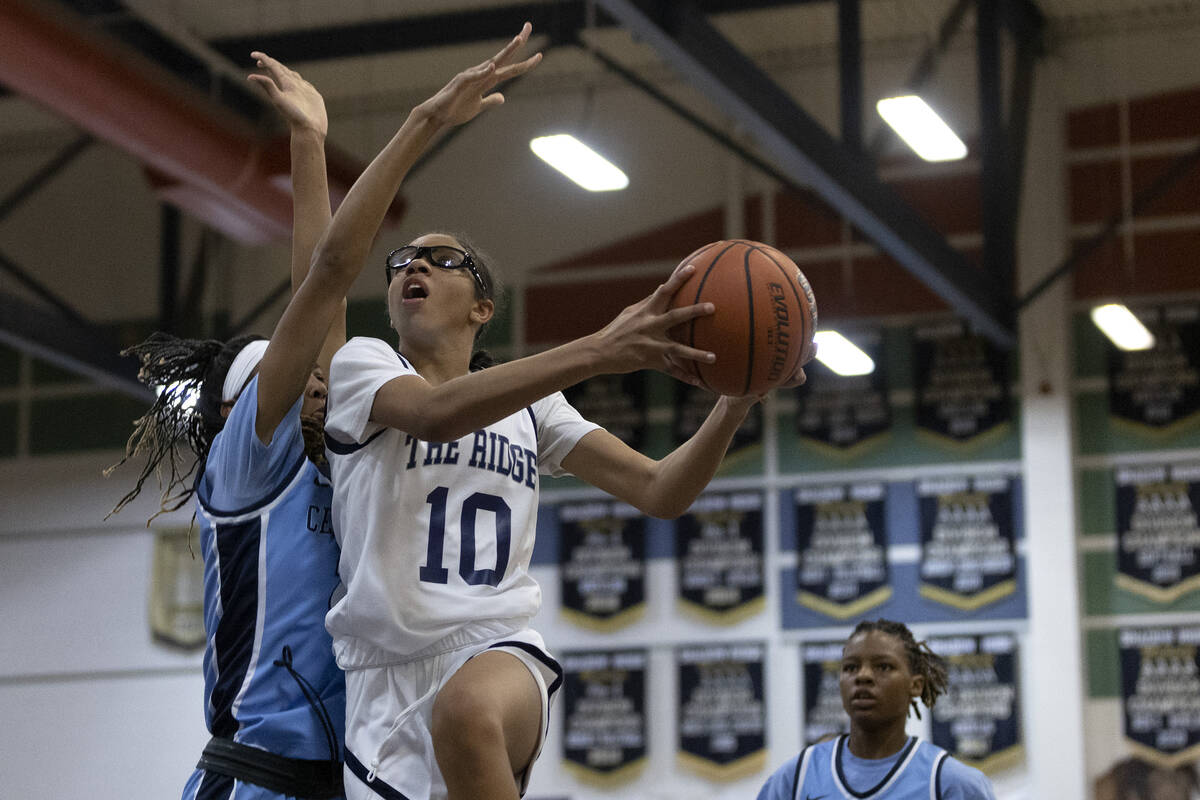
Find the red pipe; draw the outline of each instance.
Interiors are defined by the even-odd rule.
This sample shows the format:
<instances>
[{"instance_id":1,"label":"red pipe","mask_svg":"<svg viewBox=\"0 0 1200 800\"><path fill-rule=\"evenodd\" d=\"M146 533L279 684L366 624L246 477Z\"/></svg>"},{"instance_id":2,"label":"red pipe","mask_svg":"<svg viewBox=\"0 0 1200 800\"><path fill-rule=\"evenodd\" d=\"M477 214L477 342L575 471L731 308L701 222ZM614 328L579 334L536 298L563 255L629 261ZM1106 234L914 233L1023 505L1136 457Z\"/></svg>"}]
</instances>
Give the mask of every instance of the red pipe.
<instances>
[{"instance_id":1,"label":"red pipe","mask_svg":"<svg viewBox=\"0 0 1200 800\"><path fill-rule=\"evenodd\" d=\"M0 41L4 42L4 56L0 60L0 82L96 136L129 153L166 179L160 184L170 188L166 196L241 241L261 242L291 234L291 195L271 181L278 169L264 155L271 144L245 122L140 54L87 28L81 20L31 0L3 0L0 4ZM344 172L335 183L331 175L331 193L342 196L349 186ZM403 206L393 208L393 223ZM362 166L352 170L355 178Z\"/></svg>"}]
</instances>

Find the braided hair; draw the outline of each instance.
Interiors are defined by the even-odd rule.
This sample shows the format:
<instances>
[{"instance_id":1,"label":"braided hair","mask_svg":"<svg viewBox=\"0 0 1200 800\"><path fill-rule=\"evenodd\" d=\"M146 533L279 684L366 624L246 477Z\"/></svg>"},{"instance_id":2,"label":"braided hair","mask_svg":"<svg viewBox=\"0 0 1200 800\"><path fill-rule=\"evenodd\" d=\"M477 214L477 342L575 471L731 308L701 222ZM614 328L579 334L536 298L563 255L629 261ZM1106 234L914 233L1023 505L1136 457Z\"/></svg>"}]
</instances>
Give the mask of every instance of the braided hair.
<instances>
[{"instance_id":1,"label":"braided hair","mask_svg":"<svg viewBox=\"0 0 1200 800\"><path fill-rule=\"evenodd\" d=\"M948 671L944 659L931 650L925 640L917 641L907 626L900 622L881 618L873 621L865 620L857 625L850 637L877 631L894 637L899 640L904 647L909 667L911 672L924 678L921 700L928 708L932 709L938 697L946 692L948 684ZM911 705L918 719L922 718L915 698Z\"/></svg>"},{"instance_id":2,"label":"braided hair","mask_svg":"<svg viewBox=\"0 0 1200 800\"><path fill-rule=\"evenodd\" d=\"M105 476L134 457L146 458L134 487L119 500L108 516L116 513L138 496L150 475L157 475L161 494L160 509L150 520L162 513L177 510L190 500L195 490L194 476L198 466L206 460L212 441L225 425L221 412L223 383L233 361L247 343L264 337L251 334L236 337L228 342L183 339L157 331L144 342L122 351L122 355L132 355L140 360L139 380L160 390L149 411L134 422L134 430L127 442L124 458L104 471Z\"/></svg>"}]
</instances>

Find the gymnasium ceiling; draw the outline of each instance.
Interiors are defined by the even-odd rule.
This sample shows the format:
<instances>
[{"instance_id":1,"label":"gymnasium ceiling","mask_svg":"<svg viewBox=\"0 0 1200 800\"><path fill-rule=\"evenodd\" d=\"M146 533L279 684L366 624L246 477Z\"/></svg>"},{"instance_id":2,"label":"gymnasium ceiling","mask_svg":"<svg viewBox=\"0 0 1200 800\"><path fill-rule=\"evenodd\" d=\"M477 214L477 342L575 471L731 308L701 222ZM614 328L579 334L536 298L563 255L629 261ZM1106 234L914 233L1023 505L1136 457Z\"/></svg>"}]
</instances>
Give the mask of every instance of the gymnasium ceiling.
<instances>
[{"instance_id":1,"label":"gymnasium ceiling","mask_svg":"<svg viewBox=\"0 0 1200 800\"><path fill-rule=\"evenodd\" d=\"M101 74L68 60L75 43L96 44L117 63L152 64L148 80L161 87L183 87L212 101L212 115L197 114L199 127L228 123L240 135L255 137L272 126L272 115L244 81L249 49L263 49L299 69L323 91L332 120L393 110L399 115L445 82L448 64L471 64L488 55L527 18L535 23L534 46L548 51L546 61L519 89L524 94L581 86L626 86L630 76L674 106L678 123L728 130L729 103L703 102L703 85L728 62L697 62L694 49L673 60L652 32L616 19L620 8L654 7L654 3L619 0L86 0L12 0L0 15L0 25L14 25L13 9L27 9L62 26L57 34L70 40L42 71L43 75L59 67L78 72L65 78L68 86ZM162 171L173 167L139 142L111 136L111 121L94 124L87 117L105 113L64 92L29 86L18 77L0 99L0 162L19 157L34 165L0 188L0 224L48 182L71 180L55 163L71 161L82 132ZM695 0L701 19L750 61L752 75L767 78L797 68L838 65L839 23L837 0ZM951 47L972 46L976 4L962 0L861 0L859 23L863 56L906 54L916 66L922 57L939 52L938 37L959 9ZM1052 49L1057 39L1098 35L1124 30L1200 26L1200 3L1188 0L1015 0L1012 7L1032 9L1045 20L1038 49ZM6 341L29 344L31 331L66 310L79 322L113 318L113 308L90 307L87 298L57 296L47 266L8 259L0 239L0 288L6 319L0 329ZM961 299L1001 332L1012 322L991 284L959 286L961 277L935 241L912 258L934 268L924 278L963 290ZM763 145L753 128L744 154L785 179L797 177L811 162L810 140ZM342 153L345 185L380 142L341 141L331 132L330 143ZM268 212L257 235L254 214L224 212L233 238L278 237ZM207 200L187 195L188 176L167 175L163 197L183 196L185 209L203 209ZM92 357L75 343L45 338L32 343L35 352L58 349ZM836 170L822 177L834 194L855 177ZM883 235L907 232L902 219L892 225L893 208L884 208ZM148 284L159 280L159 264L136 265ZM208 197L209 225L223 223ZM874 136L874 123L863 120L864 139ZM750 97L751 106L771 99L770 93ZM625 78L601 62L605 59L626 72ZM28 307L36 316L11 321ZM806 99L791 97L801 115Z\"/></svg>"}]
</instances>

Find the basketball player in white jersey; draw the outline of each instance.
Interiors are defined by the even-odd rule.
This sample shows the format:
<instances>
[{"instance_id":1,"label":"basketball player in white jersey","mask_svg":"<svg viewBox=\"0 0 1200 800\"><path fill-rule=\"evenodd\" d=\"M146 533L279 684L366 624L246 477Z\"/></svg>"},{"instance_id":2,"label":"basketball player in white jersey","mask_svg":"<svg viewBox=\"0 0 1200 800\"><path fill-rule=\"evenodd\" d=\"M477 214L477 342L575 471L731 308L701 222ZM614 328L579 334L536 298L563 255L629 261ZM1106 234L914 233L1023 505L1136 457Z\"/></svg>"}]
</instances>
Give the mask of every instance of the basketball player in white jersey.
<instances>
[{"instance_id":1,"label":"basketball player in white jersey","mask_svg":"<svg viewBox=\"0 0 1200 800\"><path fill-rule=\"evenodd\" d=\"M758 397L722 397L695 436L659 462L649 459L583 418L566 402L560 390L597 374L657 369L689 381L680 364L714 356L669 340L667 329L713 311L710 303L668 311L669 300L693 269L681 267L649 297L627 309L599 332L540 354L484 369L471 355L479 331L495 314L493 276L478 251L460 236L431 232L392 252L386 261L389 318L398 335L398 350L378 339L353 338L333 359L326 431L335 488L334 513L345 593L326 617L339 663L347 672L346 791L348 798L514 799L522 792L545 735L550 697L561 682L562 671L528 623L540 606L540 591L528 572L535 530L539 473L573 474L653 516L672 517L684 513L714 475L733 435ZM369 166L335 215L317 256L357 264L364 260L411 156L393 140ZM529 24L495 57L458 75L439 94L414 109L401 129L438 133L504 101L495 84L534 68L541 54L518 62L517 53L530 36Z\"/></svg>"}]
</instances>

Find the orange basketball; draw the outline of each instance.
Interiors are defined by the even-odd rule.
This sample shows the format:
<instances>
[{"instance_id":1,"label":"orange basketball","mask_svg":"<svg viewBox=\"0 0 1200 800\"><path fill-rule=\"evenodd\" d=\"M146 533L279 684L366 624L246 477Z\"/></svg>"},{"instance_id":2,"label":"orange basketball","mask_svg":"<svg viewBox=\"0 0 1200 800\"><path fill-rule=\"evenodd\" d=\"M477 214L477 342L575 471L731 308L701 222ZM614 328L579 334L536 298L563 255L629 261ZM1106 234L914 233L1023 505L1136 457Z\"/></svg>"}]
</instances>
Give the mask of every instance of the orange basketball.
<instances>
[{"instance_id":1,"label":"orange basketball","mask_svg":"<svg viewBox=\"0 0 1200 800\"><path fill-rule=\"evenodd\" d=\"M717 359L712 365L696 361L686 362L698 377L702 385L716 393L735 396L764 393L792 377L811 347L817 324L817 304L808 281L793 261L776 249L762 243L738 239L713 242L696 250L680 263L693 263L696 269L672 299L671 308L706 302L714 303L715 312L671 329L671 336L686 345L715 353Z\"/></svg>"}]
</instances>

